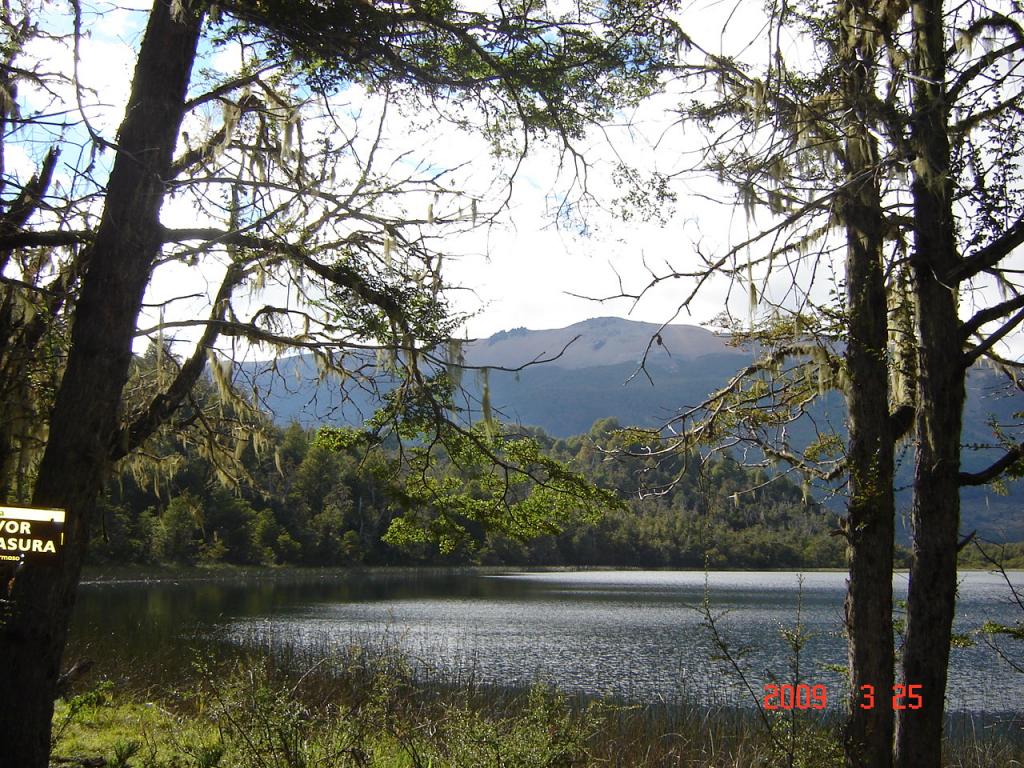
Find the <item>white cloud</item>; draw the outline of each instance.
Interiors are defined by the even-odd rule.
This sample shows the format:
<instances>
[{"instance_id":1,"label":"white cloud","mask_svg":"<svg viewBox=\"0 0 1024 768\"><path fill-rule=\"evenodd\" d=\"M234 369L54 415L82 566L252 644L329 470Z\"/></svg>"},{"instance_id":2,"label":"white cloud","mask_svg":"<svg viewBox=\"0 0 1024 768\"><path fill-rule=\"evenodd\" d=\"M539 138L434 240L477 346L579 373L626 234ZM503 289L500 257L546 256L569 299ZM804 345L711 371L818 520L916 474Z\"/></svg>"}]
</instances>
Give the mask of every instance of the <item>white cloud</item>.
<instances>
[{"instance_id":1,"label":"white cloud","mask_svg":"<svg viewBox=\"0 0 1024 768\"><path fill-rule=\"evenodd\" d=\"M505 212L493 227L451 238L443 248L459 258L449 260L449 278L467 289L455 293L458 308L480 313L467 324L471 336L484 336L509 327L560 327L592 316L614 314L657 323L670 319L696 284L693 278L666 280L634 306L627 300L599 303L571 297L567 291L601 298L619 292L618 275L626 292L639 292L654 272L697 270L697 250L717 256L747 238L750 226L735 208L710 202L705 197L728 199L732 193L706 177L676 180L677 212L666 224L619 220L597 208L586 213L593 233L587 238L552 223L553 206L575 178L571 158L537 146L520 168ZM463 166L451 175L456 187L478 198L481 217L503 203L506 190L497 177L512 166L494 161L482 136L438 122L434 114L390 109L379 162L403 174ZM677 172L690 164L701 139L691 130L674 129L672 109L685 94L671 84L664 93L620 117L620 126L592 132L587 140L588 190L597 201L608 206L620 193L609 172L620 159L645 169ZM95 90L99 98L88 97L88 117L95 128L112 139L123 115L148 2L86 8L92 34L82 41L80 73L83 84ZM768 42L760 33L764 20L749 4L711 2L689 7L681 19L685 29L700 31L704 48L716 52L743 49L750 59L763 56ZM706 323L727 307L741 318L747 314L747 292L734 290L730 304L728 280L716 276L703 287L679 322ZM208 295L218 276L177 268L163 268L146 301L157 302L188 291L191 283ZM336 96L332 105L343 114L361 114L361 126L375 128L381 99L354 85ZM51 70L70 72L71 52L67 42L36 41L25 55L45 61ZM224 72L236 71L241 62L239 48L227 46L214 51L204 46L200 65ZM162 219L171 227L204 222L185 198L166 201ZM786 271L754 270L759 282L767 279L769 299L780 299L792 290L793 279ZM20 146L7 144L7 169L29 174L35 166ZM62 6L49 6L47 24L55 30L69 30L69 17ZM439 201L435 215L443 218L468 201L451 195ZM51 107L49 95L25 89L23 96L31 109ZM410 211L423 216L433 194L409 198ZM184 129L198 136L210 128L201 117L190 117ZM75 103L70 86L58 85L58 98L67 108ZM795 37L786 43L795 58L805 55L802 41ZM973 299L980 305L992 300L991 286ZM472 106L446 105L474 119ZM199 312L199 303L187 305L187 312Z\"/></svg>"}]
</instances>

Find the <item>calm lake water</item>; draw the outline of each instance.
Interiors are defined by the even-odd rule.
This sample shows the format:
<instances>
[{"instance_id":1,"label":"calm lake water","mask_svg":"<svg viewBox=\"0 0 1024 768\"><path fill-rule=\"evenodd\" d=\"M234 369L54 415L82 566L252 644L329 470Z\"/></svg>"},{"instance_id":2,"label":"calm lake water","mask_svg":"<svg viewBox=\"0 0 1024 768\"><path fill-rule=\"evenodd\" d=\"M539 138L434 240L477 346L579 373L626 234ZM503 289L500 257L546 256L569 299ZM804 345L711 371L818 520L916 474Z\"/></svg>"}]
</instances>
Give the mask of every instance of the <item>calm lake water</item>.
<instances>
[{"instance_id":1,"label":"calm lake water","mask_svg":"<svg viewBox=\"0 0 1024 768\"><path fill-rule=\"evenodd\" d=\"M845 642L841 635L845 573L808 573L800 590L798 574L778 572L718 572L707 574L696 572L450 572L403 570L389 571L286 573L282 577L171 582L87 582L81 589L70 650L73 657L93 657L108 674L144 668L169 674L194 660L230 647L257 644L272 650L323 653L357 643L398 647L427 677L460 678L513 686L544 680L570 692L614 695L640 701L694 699L706 704L747 705L751 697L727 664L711 660L719 653L700 609L706 593L719 635L739 654L749 683L758 694L774 676L788 681L790 655L780 631L795 626L799 602L801 620L810 637L799 660L805 682L826 684L830 701L838 703L842 695L841 678L825 666L845 662ZM1024 678L981 644L953 651L948 707L953 711L1018 712L1024 709ZM1020 609L1010 604L1007 586L996 574L962 573L957 631L969 633L988 619L1010 623L1020 620ZM906 596L906 575L894 578L895 597ZM1009 642L1018 664L1024 664L1024 649ZM1024 586L1024 572L1010 577Z\"/></svg>"}]
</instances>

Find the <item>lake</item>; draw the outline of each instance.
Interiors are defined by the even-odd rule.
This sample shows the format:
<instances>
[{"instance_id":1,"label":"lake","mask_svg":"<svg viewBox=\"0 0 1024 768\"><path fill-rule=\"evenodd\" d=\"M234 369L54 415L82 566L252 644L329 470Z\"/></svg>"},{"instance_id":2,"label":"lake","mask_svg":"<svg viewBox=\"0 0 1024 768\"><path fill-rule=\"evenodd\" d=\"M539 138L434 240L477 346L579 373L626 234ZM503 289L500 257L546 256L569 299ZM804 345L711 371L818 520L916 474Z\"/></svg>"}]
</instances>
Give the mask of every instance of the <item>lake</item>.
<instances>
[{"instance_id":1,"label":"lake","mask_svg":"<svg viewBox=\"0 0 1024 768\"><path fill-rule=\"evenodd\" d=\"M425 678L458 679L515 686L543 680L569 692L609 695L637 701L675 701L685 698L709 705L750 705L750 694L729 664L711 660L720 653L701 609L706 594L717 632L735 655L749 684L759 696L770 679L791 680L791 655L780 634L799 619L810 636L799 657L800 673L806 683L825 685L831 705L843 697L841 677L827 667L845 662L845 641L841 634L845 573L804 574L780 572L656 572L630 571L518 572L398 570L284 572L279 576L148 582L85 582L81 587L68 657L93 657L107 674L146 668L156 677L226 648L255 645L277 651L321 653L358 643L402 649ZM952 651L948 709L978 713L1019 712L1024 698L1024 679L981 643ZM961 574L956 630L968 634L988 619L1011 624L1021 618L1000 575L970 572ZM906 596L906 574L894 577L894 597ZM1007 644L1018 664L1024 664L1024 649ZM1024 585L1024 573L1010 574L1016 585Z\"/></svg>"}]
</instances>

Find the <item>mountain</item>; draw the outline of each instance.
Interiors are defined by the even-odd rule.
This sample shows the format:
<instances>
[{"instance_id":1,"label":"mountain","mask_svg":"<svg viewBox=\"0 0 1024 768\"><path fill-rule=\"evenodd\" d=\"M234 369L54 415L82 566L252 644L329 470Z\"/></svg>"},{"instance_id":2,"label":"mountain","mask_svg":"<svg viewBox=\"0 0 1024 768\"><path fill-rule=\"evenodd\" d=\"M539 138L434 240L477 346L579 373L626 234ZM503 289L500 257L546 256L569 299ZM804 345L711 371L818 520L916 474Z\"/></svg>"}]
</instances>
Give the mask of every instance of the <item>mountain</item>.
<instances>
[{"instance_id":1,"label":"mountain","mask_svg":"<svg viewBox=\"0 0 1024 768\"><path fill-rule=\"evenodd\" d=\"M699 327L684 325L660 325L601 316L560 329L540 330L514 329L465 344L463 352L468 366L491 366L488 376L491 404L502 420L543 428L548 434L561 437L588 432L596 421L612 416L625 425L660 426L683 408L698 404L752 359L754 352L728 345L728 338ZM317 384L317 369L311 358L300 356L277 360L275 375L269 372L270 364L248 364L239 372L256 388L263 403L281 425L295 420L307 426L323 423L359 424L377 407L368 392L352 387L343 397L338 383L328 379ZM968 396L964 416L964 444L982 448L965 453L964 464L969 471L987 465L999 451L991 447L990 417L1002 423L1015 422L1011 415L1024 410L1024 396L1007 396L1002 377L988 368L972 368L967 379ZM988 486L963 490L963 528L997 540L1024 540L1024 487L1012 482L1009 496L996 495ZM815 419L842 429L844 418L842 398L833 393L816 407ZM905 450L897 483L907 486L912 472L912 454ZM471 403L479 398L480 385L468 371L464 380ZM651 343L645 371L638 371L638 362ZM905 489L897 499L907 507L909 495Z\"/></svg>"},{"instance_id":2,"label":"mountain","mask_svg":"<svg viewBox=\"0 0 1024 768\"><path fill-rule=\"evenodd\" d=\"M752 358L751 352L728 346L728 339L699 327L683 325L668 326L659 333L659 325L612 318L594 318L562 329L541 331L514 329L468 345L464 354L469 365L517 368L530 361L555 359L514 372L494 370L489 373L491 401L504 420L543 427L550 435L565 436L586 432L601 418L614 417L624 424L655 426L662 423L680 408L699 403ZM646 373L638 370L638 364L649 344ZM661 343L650 343L657 333Z\"/></svg>"},{"instance_id":3,"label":"mountain","mask_svg":"<svg viewBox=\"0 0 1024 768\"><path fill-rule=\"evenodd\" d=\"M531 360L557 358L544 365L570 370L638 363L649 344L651 348L648 361L656 365L675 366L710 356L747 357L747 353L728 345L728 338L697 326L683 325L669 325L660 330L660 325L609 317L600 317L576 323L565 328L533 331L521 328L500 332L488 338L470 343L466 357L476 365L518 367ZM659 341L651 343L656 334Z\"/></svg>"},{"instance_id":4,"label":"mountain","mask_svg":"<svg viewBox=\"0 0 1024 768\"><path fill-rule=\"evenodd\" d=\"M595 318L561 329L531 331L521 327L466 344L463 352L468 366L489 366L491 402L504 420L541 427L551 435L563 437L588 431L595 421L611 416L626 424L656 426L682 406L699 402L749 360L752 353L728 346L728 339L697 326L670 325L661 332L661 345L653 344L647 365L651 380L638 371L638 363L659 325L612 318ZM367 392L356 389L342 396L336 381L317 382L317 369L311 357L303 355L279 359L276 363L251 363L240 367L243 380L258 391L261 401L281 425L295 420L306 426L327 423L358 424L377 407ZM468 371L464 381L472 397L479 396L479 384Z\"/></svg>"}]
</instances>

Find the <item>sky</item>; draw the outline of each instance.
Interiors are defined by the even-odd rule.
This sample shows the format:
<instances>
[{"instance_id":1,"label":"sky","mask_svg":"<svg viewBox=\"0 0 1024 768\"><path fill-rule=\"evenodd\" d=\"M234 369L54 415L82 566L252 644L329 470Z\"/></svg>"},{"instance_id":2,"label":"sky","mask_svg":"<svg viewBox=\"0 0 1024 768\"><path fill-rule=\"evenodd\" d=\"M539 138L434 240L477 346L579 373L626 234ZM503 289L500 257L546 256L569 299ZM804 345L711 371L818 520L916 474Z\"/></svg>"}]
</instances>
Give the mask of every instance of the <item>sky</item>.
<instances>
[{"instance_id":1,"label":"sky","mask_svg":"<svg viewBox=\"0 0 1024 768\"><path fill-rule=\"evenodd\" d=\"M517 174L507 206L493 223L451 240L445 275L459 289L452 293L455 308L470 315L462 332L472 339L515 327L558 328L596 316L615 316L650 322L710 323L727 308L740 319L751 315L747 290L714 277L700 292L687 311L680 312L680 303L695 283L690 279L668 280L637 301L609 298L621 292L636 293L656 273L697 268L697 251L719 255L772 221L766 212L751 221L713 179L696 177L675 184L676 199L662 221L624 220L601 207L614 208L619 189L611 171L620 158L644 170L679 171L700 140L672 125L671 108L681 96L669 90L631 113L618 115L616 124L592 131L582 144L589 162L588 189L597 203L575 221L559 220L554 214L572 176L558 152L542 146L529 155ZM89 32L81 47L81 80L96 92L86 112L95 131L112 138L122 117L148 2L87 3L84 21ZM388 124L395 154L410 148L429 156L431 164L442 167L466 164L460 181L481 198L482 212L491 210L506 190L493 180L498 167L482 137L445 128L432 135L415 134L414 147L402 146L401 140L413 118L392 113ZM698 30L712 50L745 51L755 58L762 49L761 24L752 4L744 4L741 24L734 13L739 4L703 0L688 5L683 27ZM196 273L179 268L167 272L146 297L151 303L185 291L182 284L196 281ZM780 270L756 272L760 295L779 298L792 288L794 277ZM169 227L194 224L194 215L181 200L166 203L162 218ZM68 50L56 42L39 42L31 53L54 63L68 60ZM21 146L8 145L8 167L30 172L34 164ZM204 66L228 71L237 65L237 55L229 49L206 58ZM64 5L49 5L52 25L68 24ZM341 97L372 109L371 97L351 89ZM202 275L199 290L209 292L215 285L216 275ZM835 275L818 275L826 291ZM184 302L178 309L187 313L198 310ZM726 18L732 23L727 34L720 32ZM714 204L709 198L725 200L725 205Z\"/></svg>"},{"instance_id":2,"label":"sky","mask_svg":"<svg viewBox=\"0 0 1024 768\"><path fill-rule=\"evenodd\" d=\"M565 192L566 169L558 173L559 152L541 146L529 156L516 177L508 207L494 223L453 243L446 276L459 289L452 294L455 308L470 315L464 330L469 337L481 337L512 327L557 328L592 317L612 315L659 323L671 319L677 310L678 291L660 290L638 303L626 300L600 302L572 296L606 297L619 292L618 273L631 292L643 284L643 260L661 269L668 260L677 265L688 265L687 240L708 240L708 232L729 228L730 210L711 211L706 205L683 199L678 205L679 217L667 224L619 221L596 208L586 215L591 234L581 235L573 225L555 222L554 204ZM94 131L109 138L115 136L130 89L130 77L149 2L143 1L85 3L83 25L88 35L83 39L79 77L95 95L86 94L87 116ZM583 143L588 160L594 164L588 175L588 190L599 202L611 205L617 193L610 173L617 154L643 166L652 153L650 142L636 131L653 113L663 123L662 108L674 102L668 97L648 105L644 113L619 116L632 123L629 131L612 126L592 133ZM506 193L504 187L491 181L496 165L481 137L446 130L431 140L431 162L437 165L471 163L475 177L483 178L481 212ZM679 322L706 323L723 310L725 284L708 291ZM40 41L29 52L53 63L69 61L69 47L53 41ZM179 202L167 201L161 218L168 227L194 224L190 210ZM153 303L178 291L178 281L196 277L179 270L162 279L147 300ZM8 145L9 165L27 175L36 167L21 146ZM229 71L237 65L237 55L226 49L208 58L206 65ZM66 29L71 25L64 6L50 5L48 22L51 28ZM40 109L49 101L45 94L26 95L28 105ZM401 117L392 114L393 134L402 135ZM70 105L74 95L68 90L60 95ZM643 126L657 133L664 124ZM699 232L695 216L703 214Z\"/></svg>"}]
</instances>

